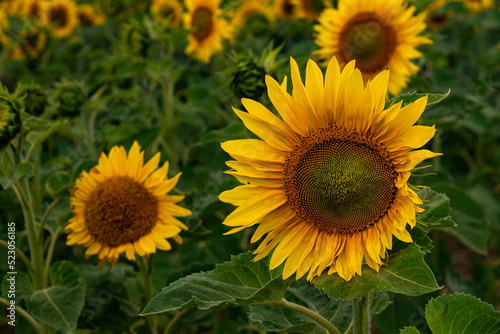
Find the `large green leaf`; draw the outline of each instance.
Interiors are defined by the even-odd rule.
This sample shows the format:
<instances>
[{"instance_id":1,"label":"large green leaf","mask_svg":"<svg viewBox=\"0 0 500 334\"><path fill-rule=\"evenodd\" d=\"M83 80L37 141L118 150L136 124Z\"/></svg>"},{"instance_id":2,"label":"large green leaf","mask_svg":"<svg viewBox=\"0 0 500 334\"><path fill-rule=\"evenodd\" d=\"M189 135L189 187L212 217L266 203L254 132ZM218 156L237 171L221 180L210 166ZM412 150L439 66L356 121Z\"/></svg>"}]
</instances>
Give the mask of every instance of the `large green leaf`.
<instances>
[{"instance_id":1,"label":"large green leaf","mask_svg":"<svg viewBox=\"0 0 500 334\"><path fill-rule=\"evenodd\" d=\"M452 186L443 184L433 187L436 191L444 193L450 198L451 204L451 215L457 224L457 228L444 228L443 230L452 235L472 250L483 255L487 253L487 245L490 234L490 230L487 222L485 218L483 209L475 200L462 189Z\"/></svg>"},{"instance_id":2,"label":"large green leaf","mask_svg":"<svg viewBox=\"0 0 500 334\"><path fill-rule=\"evenodd\" d=\"M417 193L424 203L421 206L425 211L417 216L417 218L426 228L449 227L456 227L456 223L452 219L450 215L451 208L450 207L450 199L445 194L439 193L429 189L425 188Z\"/></svg>"},{"instance_id":3,"label":"large green leaf","mask_svg":"<svg viewBox=\"0 0 500 334\"><path fill-rule=\"evenodd\" d=\"M16 274L6 274L3 280L2 285L2 297L10 301L9 293L11 286L12 281L15 283L15 298L18 303L23 299L28 298L33 292L33 286L31 281L29 275L23 272L18 271ZM13 280L7 280L14 278Z\"/></svg>"},{"instance_id":4,"label":"large green leaf","mask_svg":"<svg viewBox=\"0 0 500 334\"><path fill-rule=\"evenodd\" d=\"M433 106L441 102L450 94L450 89L447 93L443 94L431 94L412 92L398 95L389 100L385 104L385 109L386 109L399 102L403 100L402 107L413 102L426 95L428 95L428 98L426 108Z\"/></svg>"},{"instance_id":5,"label":"large green leaf","mask_svg":"<svg viewBox=\"0 0 500 334\"><path fill-rule=\"evenodd\" d=\"M285 294L286 300L303 306L317 313L334 325L341 332L345 332L351 323L353 317L352 302L348 301L335 301L329 298L311 285L303 283L300 281L290 287ZM289 309L274 306L262 305L250 306L249 319L255 324L269 332L315 333L320 334L329 334L326 329L305 315ZM374 294L372 306L372 315L374 316L384 310L390 303L388 294L384 292Z\"/></svg>"},{"instance_id":6,"label":"large green leaf","mask_svg":"<svg viewBox=\"0 0 500 334\"><path fill-rule=\"evenodd\" d=\"M56 263L51 266L49 274L51 279L52 286L43 290L37 291L28 299L27 304L29 313L38 321L54 327L64 333L75 333L78 319L83 308L86 290L86 284L74 264L68 261L62 261Z\"/></svg>"},{"instance_id":7,"label":"large green leaf","mask_svg":"<svg viewBox=\"0 0 500 334\"><path fill-rule=\"evenodd\" d=\"M195 307L203 310L222 305L236 306L256 304L260 302L281 300L292 279L283 280L281 276L282 272L282 267L269 271L269 257L260 261L252 262L252 253L246 253L231 257L231 261L217 265L212 271L193 274L182 278L174 282L165 288L150 301L143 311L142 315L152 314Z\"/></svg>"},{"instance_id":8,"label":"large green leaf","mask_svg":"<svg viewBox=\"0 0 500 334\"><path fill-rule=\"evenodd\" d=\"M325 273L313 280L313 284L318 288L326 293L331 297L337 300L348 300L366 295L372 291L388 291L413 296L429 293L440 289L430 268L425 262L423 258L424 253L419 246L415 244L411 244L405 249L398 252L390 257L387 265L382 266L378 272L364 265L362 276L356 276L347 282L337 274L329 275Z\"/></svg>"},{"instance_id":9,"label":"large green leaf","mask_svg":"<svg viewBox=\"0 0 500 334\"><path fill-rule=\"evenodd\" d=\"M479 333L483 334L496 333L500 333L500 312L494 311L492 306L477 299L469 295L458 294L442 296L430 300L426 308L426 319L429 326L434 334L452 334L457 333L468 334L466 333L474 334Z\"/></svg>"}]
</instances>

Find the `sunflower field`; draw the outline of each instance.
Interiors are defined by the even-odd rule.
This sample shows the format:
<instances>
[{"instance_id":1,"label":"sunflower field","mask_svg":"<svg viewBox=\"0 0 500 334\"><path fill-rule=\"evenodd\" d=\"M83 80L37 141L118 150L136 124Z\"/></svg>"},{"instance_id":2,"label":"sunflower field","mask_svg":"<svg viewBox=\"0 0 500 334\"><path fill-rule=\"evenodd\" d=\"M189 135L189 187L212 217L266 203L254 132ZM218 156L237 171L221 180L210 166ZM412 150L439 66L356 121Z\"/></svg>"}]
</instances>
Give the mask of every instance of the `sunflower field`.
<instances>
[{"instance_id":1,"label":"sunflower field","mask_svg":"<svg viewBox=\"0 0 500 334\"><path fill-rule=\"evenodd\" d=\"M339 334L500 333L500 1L488 0L2 0L0 6L0 332L6 334L107 333L154 334L240 334L295 333Z\"/></svg>"}]
</instances>

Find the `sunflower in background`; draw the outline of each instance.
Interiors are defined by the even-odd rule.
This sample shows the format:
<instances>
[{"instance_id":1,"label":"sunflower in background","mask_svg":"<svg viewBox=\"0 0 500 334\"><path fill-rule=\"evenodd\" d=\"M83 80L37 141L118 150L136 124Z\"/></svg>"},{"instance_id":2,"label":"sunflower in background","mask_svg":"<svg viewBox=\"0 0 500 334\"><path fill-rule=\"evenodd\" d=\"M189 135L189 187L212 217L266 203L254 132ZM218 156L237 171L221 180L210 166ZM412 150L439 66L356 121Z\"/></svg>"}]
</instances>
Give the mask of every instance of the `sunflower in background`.
<instances>
[{"instance_id":1,"label":"sunflower in background","mask_svg":"<svg viewBox=\"0 0 500 334\"><path fill-rule=\"evenodd\" d=\"M297 16L300 18L304 18L312 21L317 19L322 12L327 8L330 8L331 6L329 2L325 0L292 0L292 4L293 3L297 9Z\"/></svg>"},{"instance_id":2,"label":"sunflower in background","mask_svg":"<svg viewBox=\"0 0 500 334\"><path fill-rule=\"evenodd\" d=\"M449 0L437 0L428 5L426 12L426 20L427 24L432 30L437 31L441 30L445 26L449 19L453 16L453 12L444 8L447 4Z\"/></svg>"},{"instance_id":3,"label":"sunflower in background","mask_svg":"<svg viewBox=\"0 0 500 334\"><path fill-rule=\"evenodd\" d=\"M286 260L283 271L284 279L296 273L297 280L308 272L307 279L311 280L329 267L328 274L337 273L347 281L357 274L362 275L363 258L367 265L378 272L388 249L392 249L393 236L405 242L413 242L406 225L413 227L416 223L416 212L422 212L418 205L423 202L407 183L413 168L423 160L440 155L426 150L415 150L429 141L435 133L435 127L414 125L426 107L427 96L403 107L401 101L384 111L390 72L385 70L365 85L360 70L356 69L354 60L347 64L342 71L334 56L329 64L324 77L319 67L311 59L307 65L305 87L302 81L297 63L291 58L291 75L294 95L287 94L287 80L280 84L268 76L266 81L270 100L280 115L281 119L257 101L241 99L247 112L234 109L247 128L263 139L232 140L222 143L222 148L236 161L228 161L227 165L234 170L226 172L245 184L220 194L219 198L238 207L222 222L233 229L227 233L234 233L258 224L250 242L255 242L267 235L255 251L255 261L264 258L273 250L269 269L274 269Z\"/></svg>"},{"instance_id":4,"label":"sunflower in background","mask_svg":"<svg viewBox=\"0 0 500 334\"><path fill-rule=\"evenodd\" d=\"M86 248L86 257L98 254L99 265L108 260L112 266L124 252L129 260L135 260L135 253L142 257L156 252L156 249L171 250L171 245L165 238L172 238L179 243L183 243L179 232L188 228L174 217L179 217L191 215L190 211L177 205L185 196L167 195L176 185L181 173L170 179L167 177L169 162L157 169L160 159L159 152L143 166L144 153L135 141L128 154L122 146L116 146L111 149L109 157L102 153L98 164L88 172L83 172L77 180L75 186L72 190L71 209L75 216L69 220L66 227L68 234L67 245L81 245Z\"/></svg>"},{"instance_id":5,"label":"sunflower in background","mask_svg":"<svg viewBox=\"0 0 500 334\"><path fill-rule=\"evenodd\" d=\"M49 19L48 13L45 9L44 4L47 0L22 0L18 2L23 5L21 5L21 9L19 15L26 19L39 21L41 23L46 25Z\"/></svg>"},{"instance_id":6,"label":"sunflower in background","mask_svg":"<svg viewBox=\"0 0 500 334\"><path fill-rule=\"evenodd\" d=\"M54 0L50 1L46 1L42 2L42 9L47 15L47 21L42 23L51 29L53 36L57 38L64 38L71 35L78 24L77 7L75 3L71 0Z\"/></svg>"},{"instance_id":7,"label":"sunflower in background","mask_svg":"<svg viewBox=\"0 0 500 334\"><path fill-rule=\"evenodd\" d=\"M232 16L232 20L231 22L234 27L240 29L258 21L264 19L266 24L273 21L273 12L268 0L243 0L239 5L234 11Z\"/></svg>"},{"instance_id":8,"label":"sunflower in background","mask_svg":"<svg viewBox=\"0 0 500 334\"><path fill-rule=\"evenodd\" d=\"M495 6L494 0L462 0L462 1L468 9L472 11L477 12L494 8Z\"/></svg>"},{"instance_id":9,"label":"sunflower in background","mask_svg":"<svg viewBox=\"0 0 500 334\"><path fill-rule=\"evenodd\" d=\"M203 63L208 63L213 55L221 51L223 47L222 43L224 39L230 39L233 34L233 28L222 18L219 6L219 0L186 0L185 3L188 11L184 16L184 27L193 31L188 36L188 44L185 50L186 54L191 55Z\"/></svg>"},{"instance_id":10,"label":"sunflower in background","mask_svg":"<svg viewBox=\"0 0 500 334\"><path fill-rule=\"evenodd\" d=\"M10 42L10 40L7 34L10 28L10 24L8 19L4 11L0 9L0 42L4 47L8 47Z\"/></svg>"},{"instance_id":11,"label":"sunflower in background","mask_svg":"<svg viewBox=\"0 0 500 334\"><path fill-rule=\"evenodd\" d=\"M292 0L274 0L273 7L274 14L278 19L283 20L293 20L297 18L297 9L295 5Z\"/></svg>"},{"instance_id":12,"label":"sunflower in background","mask_svg":"<svg viewBox=\"0 0 500 334\"><path fill-rule=\"evenodd\" d=\"M150 11L155 21L159 22L163 22L169 20L168 28L175 28L179 26L182 20L182 16L183 12L182 4L177 0L154 0L151 6Z\"/></svg>"},{"instance_id":13,"label":"sunflower in background","mask_svg":"<svg viewBox=\"0 0 500 334\"><path fill-rule=\"evenodd\" d=\"M391 79L389 83L389 94L396 95L406 87L411 75L417 73L420 69L410 61L423 55L416 49L419 45L433 43L428 37L418 35L425 29L425 12L414 16L415 6L407 7L403 0L339 0L338 9L326 9L319 18L319 24L314 27L317 33L315 40L320 49L314 53L327 63L335 54L342 68L352 60L356 60L356 67L361 71L365 83L387 68L391 71Z\"/></svg>"},{"instance_id":14,"label":"sunflower in background","mask_svg":"<svg viewBox=\"0 0 500 334\"><path fill-rule=\"evenodd\" d=\"M105 23L107 18L105 14L101 13L97 13L95 9L92 5L79 5L77 8L77 14L78 20L81 25L88 26L99 26Z\"/></svg>"},{"instance_id":15,"label":"sunflower in background","mask_svg":"<svg viewBox=\"0 0 500 334\"><path fill-rule=\"evenodd\" d=\"M19 35L20 40L17 43L17 45L13 45L8 55L10 59L34 59L38 57L44 49L46 44L46 35L45 30L39 27L33 27L28 29L27 29L20 32Z\"/></svg>"}]
</instances>

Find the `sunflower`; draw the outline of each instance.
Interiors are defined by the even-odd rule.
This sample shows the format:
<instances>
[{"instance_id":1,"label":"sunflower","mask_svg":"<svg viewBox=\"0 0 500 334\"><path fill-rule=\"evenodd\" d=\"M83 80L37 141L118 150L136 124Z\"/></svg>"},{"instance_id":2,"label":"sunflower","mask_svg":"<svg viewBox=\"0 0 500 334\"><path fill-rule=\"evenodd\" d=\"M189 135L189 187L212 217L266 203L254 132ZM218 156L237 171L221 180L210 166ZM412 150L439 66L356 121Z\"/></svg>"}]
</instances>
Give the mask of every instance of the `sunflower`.
<instances>
[{"instance_id":1,"label":"sunflower","mask_svg":"<svg viewBox=\"0 0 500 334\"><path fill-rule=\"evenodd\" d=\"M323 0L292 0L292 3L296 6L297 10L297 14L299 18L305 18L309 20L316 20L321 13L327 8L330 8L331 6L327 1Z\"/></svg>"},{"instance_id":2,"label":"sunflower","mask_svg":"<svg viewBox=\"0 0 500 334\"><path fill-rule=\"evenodd\" d=\"M297 10L295 5L292 0L275 0L273 8L275 15L278 19L285 20L291 20L297 18Z\"/></svg>"},{"instance_id":3,"label":"sunflower","mask_svg":"<svg viewBox=\"0 0 500 334\"><path fill-rule=\"evenodd\" d=\"M29 19L33 19L38 21L44 24L47 24L49 19L48 13L44 7L44 3L47 1L41 0L26 0L18 2L22 4L20 14L23 17Z\"/></svg>"},{"instance_id":4,"label":"sunflower","mask_svg":"<svg viewBox=\"0 0 500 334\"><path fill-rule=\"evenodd\" d=\"M193 56L202 62L208 63L213 55L222 50L222 42L224 38L229 39L232 35L232 28L221 16L221 12L219 8L219 0L186 0L185 2L188 12L184 16L184 23L186 28L193 30L188 36L188 45L185 50L186 54Z\"/></svg>"},{"instance_id":5,"label":"sunflower","mask_svg":"<svg viewBox=\"0 0 500 334\"><path fill-rule=\"evenodd\" d=\"M96 12L93 6L88 4L86 5L79 5L77 8L77 15L79 23L85 26L99 26L105 23L106 21L106 17L105 15L101 13L101 14L96 13Z\"/></svg>"},{"instance_id":6,"label":"sunflower","mask_svg":"<svg viewBox=\"0 0 500 334\"><path fill-rule=\"evenodd\" d=\"M462 0L466 7L470 10L476 12L480 12L480 11L489 9L494 8L495 4L493 0Z\"/></svg>"},{"instance_id":7,"label":"sunflower","mask_svg":"<svg viewBox=\"0 0 500 334\"><path fill-rule=\"evenodd\" d=\"M411 75L417 72L419 68L409 60L422 56L420 52L415 49L419 45L432 42L428 38L419 35L425 28L425 13L414 16L415 6L406 7L405 2L401 0L386 1L382 0L339 0L338 9L326 9L319 18L319 24L314 27L317 33L316 44L322 48L315 52L321 59L327 62L334 54L342 67L352 60L356 59L356 66L360 69L365 83L387 68L391 71L391 80L389 84L389 93L395 95L405 88Z\"/></svg>"},{"instance_id":8,"label":"sunflower","mask_svg":"<svg viewBox=\"0 0 500 334\"><path fill-rule=\"evenodd\" d=\"M67 245L79 244L86 248L86 257L98 254L99 264L109 260L112 266L117 261L120 254L125 253L129 260L135 260L135 252L140 256L146 256L151 253L155 253L157 248L163 250L171 250L171 245L165 238L172 238L180 244L183 239L178 235L181 230L187 230L186 226L174 217L187 216L192 212L175 204L182 200L184 196L166 195L176 184L181 174L179 173L171 179L167 178L168 162L155 171L161 158L159 152L143 166L144 153L135 141L128 154L123 147L114 146L108 157L102 152L98 164L88 172L83 172L77 180L75 186L72 190L71 206L74 216L67 223L66 230L70 233L67 239Z\"/></svg>"},{"instance_id":9,"label":"sunflower","mask_svg":"<svg viewBox=\"0 0 500 334\"><path fill-rule=\"evenodd\" d=\"M46 35L44 30L38 27L34 27L23 31L20 34L21 41L16 47L21 49L22 58L24 59L26 56L31 59L37 58L43 50L45 46L46 42ZM14 55L18 53L17 51L14 51Z\"/></svg>"},{"instance_id":10,"label":"sunflower","mask_svg":"<svg viewBox=\"0 0 500 334\"><path fill-rule=\"evenodd\" d=\"M255 262L266 256L274 249L269 268L274 269L286 260L283 271L284 280L296 272L297 279L308 273L308 280L318 276L329 266L328 274L337 273L347 281L356 274L361 275L363 258L368 266L378 271L387 249L391 249L393 236L405 242L413 242L406 225L413 227L416 223L415 213L424 211L416 205L423 202L407 183L413 168L423 160L440 155L426 150L412 150L422 146L434 136L435 127L413 126L426 107L427 95L404 107L399 102L384 111L385 99L389 82L389 71L384 71L364 85L360 70L356 69L354 60L347 64L342 71L335 57L329 63L324 79L320 69L311 59L307 65L306 79L304 87L296 62L291 58L293 94L288 95L286 78L281 86L268 76L266 80L269 97L282 120L258 102L242 98L243 105L248 112L233 109L248 129L264 140L253 139L233 140L222 143L222 148L236 161L228 161L227 165L234 170L226 172L245 184L219 194L219 199L239 207L225 218L224 224L233 228L227 233L234 233L251 226L258 225L250 241L255 242L267 235L255 251Z\"/></svg>"},{"instance_id":11,"label":"sunflower","mask_svg":"<svg viewBox=\"0 0 500 334\"><path fill-rule=\"evenodd\" d=\"M447 4L448 0L435 0L427 7L426 12L426 21L428 26L433 30L437 31L442 29L453 15L453 12L444 8Z\"/></svg>"},{"instance_id":12,"label":"sunflower","mask_svg":"<svg viewBox=\"0 0 500 334\"><path fill-rule=\"evenodd\" d=\"M177 0L155 0L152 4L150 10L153 17L157 22L162 22L166 20L170 20L168 25L170 28L174 28L178 27L181 21L182 17L183 9L181 3Z\"/></svg>"},{"instance_id":13,"label":"sunflower","mask_svg":"<svg viewBox=\"0 0 500 334\"><path fill-rule=\"evenodd\" d=\"M0 10L0 42L4 47L8 47L10 43L10 38L8 37L8 33L10 28L10 24L8 19L3 10Z\"/></svg>"},{"instance_id":14,"label":"sunflower","mask_svg":"<svg viewBox=\"0 0 500 334\"><path fill-rule=\"evenodd\" d=\"M43 23L52 29L52 33L54 37L59 38L64 38L70 36L73 32L78 23L77 8L76 4L71 0L54 0L50 1L42 2L43 7L43 11L47 12L47 21Z\"/></svg>"},{"instance_id":15,"label":"sunflower","mask_svg":"<svg viewBox=\"0 0 500 334\"><path fill-rule=\"evenodd\" d=\"M237 28L242 28L248 25L253 23L254 20L258 20L259 16L263 17L267 22L271 22L273 19L272 11L270 6L268 0L243 0L234 12L232 20L232 25Z\"/></svg>"}]
</instances>

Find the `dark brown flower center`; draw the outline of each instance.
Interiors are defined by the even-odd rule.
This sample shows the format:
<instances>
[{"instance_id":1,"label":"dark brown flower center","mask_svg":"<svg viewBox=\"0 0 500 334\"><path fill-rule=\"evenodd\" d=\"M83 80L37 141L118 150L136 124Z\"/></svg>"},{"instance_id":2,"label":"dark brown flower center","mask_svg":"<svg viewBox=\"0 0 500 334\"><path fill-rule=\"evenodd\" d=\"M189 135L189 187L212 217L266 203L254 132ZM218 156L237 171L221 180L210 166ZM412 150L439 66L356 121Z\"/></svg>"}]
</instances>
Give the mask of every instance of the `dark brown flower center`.
<instances>
[{"instance_id":1,"label":"dark brown flower center","mask_svg":"<svg viewBox=\"0 0 500 334\"><path fill-rule=\"evenodd\" d=\"M382 146L378 145L355 133L334 127L316 129L302 139L301 145L291 152L287 158L284 169L284 188L288 202L298 217L328 233L345 234L351 234L362 231L375 224L386 215L394 199L396 193L395 180L397 175Z\"/></svg>"},{"instance_id":2,"label":"dark brown flower center","mask_svg":"<svg viewBox=\"0 0 500 334\"><path fill-rule=\"evenodd\" d=\"M90 234L95 237L97 241L104 245L115 247L135 241L148 234L156 224L158 220L158 201L154 195L140 183L127 176L115 176L99 184L89 197L85 204L85 221Z\"/></svg>"},{"instance_id":3,"label":"dark brown flower center","mask_svg":"<svg viewBox=\"0 0 500 334\"><path fill-rule=\"evenodd\" d=\"M395 50L397 42L397 36L392 26L380 18L376 13L370 12L364 12L358 14L349 21L344 27L340 33L339 40L340 55L346 63L352 60L356 59L356 65L363 73L374 75L387 68L389 61Z\"/></svg>"},{"instance_id":4,"label":"dark brown flower center","mask_svg":"<svg viewBox=\"0 0 500 334\"><path fill-rule=\"evenodd\" d=\"M213 29L213 14L212 10L206 7L198 7L193 14L191 23L194 31L193 35L198 41L202 41L206 39L211 33Z\"/></svg>"},{"instance_id":5,"label":"dark brown flower center","mask_svg":"<svg viewBox=\"0 0 500 334\"><path fill-rule=\"evenodd\" d=\"M50 21L58 27L64 27L68 24L69 20L69 14L67 9L64 5L58 4L56 4L50 8L48 13L49 15Z\"/></svg>"}]
</instances>

